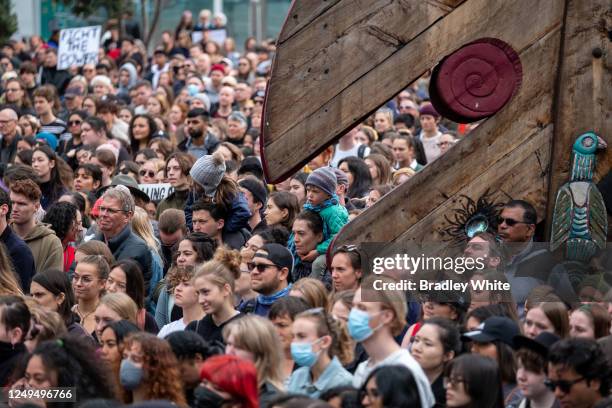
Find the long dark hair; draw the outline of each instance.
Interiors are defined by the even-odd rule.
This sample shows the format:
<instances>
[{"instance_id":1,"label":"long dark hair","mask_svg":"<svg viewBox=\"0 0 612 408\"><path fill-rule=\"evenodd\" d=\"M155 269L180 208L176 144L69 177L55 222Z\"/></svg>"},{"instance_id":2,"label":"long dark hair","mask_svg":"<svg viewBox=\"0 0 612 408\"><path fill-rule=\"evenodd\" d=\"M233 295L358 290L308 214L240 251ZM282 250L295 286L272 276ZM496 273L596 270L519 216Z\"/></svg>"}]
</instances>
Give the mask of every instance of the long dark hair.
<instances>
[{"instance_id":1,"label":"long dark hair","mask_svg":"<svg viewBox=\"0 0 612 408\"><path fill-rule=\"evenodd\" d=\"M111 271L115 268L120 268L124 273L126 277L126 293L136 304L139 310L144 307L145 291L145 285L141 269L138 263L131 259L123 259L113 264L110 269Z\"/></svg>"},{"instance_id":2,"label":"long dark hair","mask_svg":"<svg viewBox=\"0 0 612 408\"><path fill-rule=\"evenodd\" d=\"M45 145L40 145L33 149L33 153L39 151L45 154L49 160L53 160L55 162L55 166L51 170L51 174L49 182L51 186L51 195L49 198L49 203L57 201L62 194L65 189L65 187L61 180L60 173L58 167L58 163L60 159L56 154L49 146Z\"/></svg>"},{"instance_id":3,"label":"long dark hair","mask_svg":"<svg viewBox=\"0 0 612 408\"><path fill-rule=\"evenodd\" d=\"M466 408L503 408L503 399L501 379L497 363L493 359L476 354L464 354L452 360L448 364L445 369L444 375L447 379L452 376L461 377L467 394L469 395L471 400Z\"/></svg>"},{"instance_id":4,"label":"long dark hair","mask_svg":"<svg viewBox=\"0 0 612 408\"><path fill-rule=\"evenodd\" d=\"M140 118L144 118L147 122L149 127L149 134L146 141L146 145L157 135L158 129L157 125L154 119L151 115L147 114L138 114L134 115L129 125L129 136L131 143L131 151L134 158L139 150L140 142L134 138L133 133L133 127L136 119Z\"/></svg>"},{"instance_id":5,"label":"long dark hair","mask_svg":"<svg viewBox=\"0 0 612 408\"><path fill-rule=\"evenodd\" d=\"M350 156L339 161L338 167L344 162L346 162L349 169L353 176L353 182L346 195L350 198L356 198L360 199L367 195L372 184L372 178L368 167L364 160L354 156Z\"/></svg>"},{"instance_id":6,"label":"long dark hair","mask_svg":"<svg viewBox=\"0 0 612 408\"><path fill-rule=\"evenodd\" d=\"M58 312L64 321L67 327L74 322L74 315L71 310L75 303L75 299L70 279L69 279L68 274L58 269L49 269L35 274L32 279L32 282L35 282L56 296L64 293L64 300L58 307Z\"/></svg>"},{"instance_id":7,"label":"long dark hair","mask_svg":"<svg viewBox=\"0 0 612 408\"><path fill-rule=\"evenodd\" d=\"M384 407L410 407L419 408L423 406L419 393L416 381L410 369L404 366L396 365L380 366L372 371L363 384L360 392L361 400L363 400L367 384L371 378L375 378L377 388Z\"/></svg>"},{"instance_id":8,"label":"long dark hair","mask_svg":"<svg viewBox=\"0 0 612 408\"><path fill-rule=\"evenodd\" d=\"M285 191L278 191L270 194L269 200L272 200L274 204L281 210L286 209L288 210L287 219L282 221L280 224L285 227L290 231L291 231L293 223L300 209L299 205L299 201L295 195Z\"/></svg>"}]
</instances>

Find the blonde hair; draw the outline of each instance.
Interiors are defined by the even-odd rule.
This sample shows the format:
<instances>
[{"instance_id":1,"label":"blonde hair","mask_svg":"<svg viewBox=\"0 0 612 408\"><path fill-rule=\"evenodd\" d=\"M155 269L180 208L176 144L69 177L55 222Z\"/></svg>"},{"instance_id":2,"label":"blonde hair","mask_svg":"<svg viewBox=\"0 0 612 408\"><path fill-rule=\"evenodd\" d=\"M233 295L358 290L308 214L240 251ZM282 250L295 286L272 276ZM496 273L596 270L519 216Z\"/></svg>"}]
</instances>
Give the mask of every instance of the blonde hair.
<instances>
[{"instance_id":1,"label":"blonde hair","mask_svg":"<svg viewBox=\"0 0 612 408\"><path fill-rule=\"evenodd\" d=\"M38 343L56 338L67 333L67 330L63 319L57 312L46 309L38 304L33 298L26 298L25 302L31 314L32 323L30 329L30 337Z\"/></svg>"},{"instance_id":2,"label":"blonde hair","mask_svg":"<svg viewBox=\"0 0 612 408\"><path fill-rule=\"evenodd\" d=\"M138 308L135 302L127 294L120 292L116 292L114 293L108 293L101 298L99 305L105 305L119 315L122 320L128 320L137 325L138 315Z\"/></svg>"},{"instance_id":3,"label":"blonde hair","mask_svg":"<svg viewBox=\"0 0 612 408\"><path fill-rule=\"evenodd\" d=\"M166 161L158 157L147 160L147 162L151 162L154 166L156 173L158 173L163 170L165 170L166 165Z\"/></svg>"},{"instance_id":4,"label":"blonde hair","mask_svg":"<svg viewBox=\"0 0 612 408\"><path fill-rule=\"evenodd\" d=\"M223 288L226 284L230 286L232 294L234 292L235 284L235 280L239 278L241 273L240 268L241 259L240 252L236 250L232 250L221 245L216 251L212 260L205 262L197 271L193 279L205 278L218 287Z\"/></svg>"},{"instance_id":5,"label":"blonde hair","mask_svg":"<svg viewBox=\"0 0 612 408\"><path fill-rule=\"evenodd\" d=\"M393 185L395 186L399 185L399 180L401 175L406 175L410 177L414 176L417 172L411 168L407 167L404 167L397 170L393 173L392 180Z\"/></svg>"},{"instance_id":6,"label":"blonde hair","mask_svg":"<svg viewBox=\"0 0 612 408\"><path fill-rule=\"evenodd\" d=\"M269 382L278 388L283 390L283 377L281 369L281 360L282 362L281 350L283 349L274 326L268 319L255 315L250 315L231 321L223 330L223 338L226 343L230 335L234 337L234 345L239 348L251 352L254 356L254 363L256 367L258 375L258 382L260 386L265 382Z\"/></svg>"},{"instance_id":7,"label":"blonde hair","mask_svg":"<svg viewBox=\"0 0 612 408\"><path fill-rule=\"evenodd\" d=\"M391 287L390 283L397 283L397 281L391 277L379 275L370 275L363 280L361 287L361 297L364 302L364 291L367 291L367 302L380 302L382 310L391 310L394 314L394 318L390 325L391 332L395 336L399 335L402 331L406 324L407 304L404 292L399 290L390 290L378 291L373 289L374 285L374 281L382 281L382 286Z\"/></svg>"},{"instance_id":8,"label":"blonde hair","mask_svg":"<svg viewBox=\"0 0 612 408\"><path fill-rule=\"evenodd\" d=\"M159 255L160 253L159 243L158 242L154 235L154 232L149 219L148 215L146 211L140 207L136 207L131 222L132 229L134 233L144 240L148 247Z\"/></svg>"},{"instance_id":9,"label":"blonde hair","mask_svg":"<svg viewBox=\"0 0 612 408\"><path fill-rule=\"evenodd\" d=\"M329 348L328 353L330 357L337 357L343 364L348 364L353 361L353 349L354 345L349 335L348 331L344 322L335 320L325 309L319 308L315 308L303 312L296 315L294 321L301 318L313 320L317 327L317 338L328 335L332 338L332 342Z\"/></svg>"},{"instance_id":10,"label":"blonde hair","mask_svg":"<svg viewBox=\"0 0 612 408\"><path fill-rule=\"evenodd\" d=\"M320 280L312 278L302 278L293 284L292 289L300 292L303 296L303 298L311 308L322 308L327 310L329 306L328 292L324 285Z\"/></svg>"},{"instance_id":11,"label":"blonde hair","mask_svg":"<svg viewBox=\"0 0 612 408\"><path fill-rule=\"evenodd\" d=\"M21 286L18 275L16 274L9 256L8 251L4 244L0 242L0 295L12 295L23 296L23 292Z\"/></svg>"}]
</instances>

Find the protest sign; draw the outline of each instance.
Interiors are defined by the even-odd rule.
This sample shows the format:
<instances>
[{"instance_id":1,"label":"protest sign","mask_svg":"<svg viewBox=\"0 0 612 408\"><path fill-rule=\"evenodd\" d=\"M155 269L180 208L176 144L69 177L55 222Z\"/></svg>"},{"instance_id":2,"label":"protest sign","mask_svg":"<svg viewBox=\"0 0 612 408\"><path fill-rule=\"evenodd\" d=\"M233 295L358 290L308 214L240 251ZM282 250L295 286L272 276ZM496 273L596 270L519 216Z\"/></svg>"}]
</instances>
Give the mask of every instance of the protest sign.
<instances>
[{"instance_id":1,"label":"protest sign","mask_svg":"<svg viewBox=\"0 0 612 408\"><path fill-rule=\"evenodd\" d=\"M193 44L198 43L202 40L203 36L203 31L193 31L191 35L192 35L192 42Z\"/></svg>"},{"instance_id":2,"label":"protest sign","mask_svg":"<svg viewBox=\"0 0 612 408\"><path fill-rule=\"evenodd\" d=\"M220 28L222 29L212 29L208 31L208 39L217 43L217 44L222 46L227 36L227 32L225 28Z\"/></svg>"},{"instance_id":3,"label":"protest sign","mask_svg":"<svg viewBox=\"0 0 612 408\"><path fill-rule=\"evenodd\" d=\"M157 202L165 198L169 195L174 191L173 187L168 183L163 183L159 184L138 184L139 189L147 194L151 200Z\"/></svg>"},{"instance_id":4,"label":"protest sign","mask_svg":"<svg viewBox=\"0 0 612 408\"><path fill-rule=\"evenodd\" d=\"M97 64L98 58L98 54L100 42L101 30L101 26L89 26L87 27L73 28L61 30L60 35L57 69L60 70L67 69L72 66L82 66L89 63Z\"/></svg>"}]
</instances>

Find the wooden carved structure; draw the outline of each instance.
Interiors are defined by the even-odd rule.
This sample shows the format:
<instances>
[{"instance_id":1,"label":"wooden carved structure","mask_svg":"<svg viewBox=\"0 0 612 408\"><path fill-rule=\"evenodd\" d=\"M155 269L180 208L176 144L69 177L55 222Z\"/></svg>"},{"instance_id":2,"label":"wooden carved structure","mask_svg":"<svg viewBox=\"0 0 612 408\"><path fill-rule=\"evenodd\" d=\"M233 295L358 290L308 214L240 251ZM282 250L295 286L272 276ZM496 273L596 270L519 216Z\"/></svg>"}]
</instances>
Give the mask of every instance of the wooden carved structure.
<instances>
[{"instance_id":1,"label":"wooden carved structure","mask_svg":"<svg viewBox=\"0 0 612 408\"><path fill-rule=\"evenodd\" d=\"M483 38L499 40L511 47L521 60L522 84L503 107L444 155L371 207L339 233L335 244L369 242L439 242L444 245L445 215L457 206L462 194L476 200L489 189L514 198L526 199L535 205L540 219L551 220L557 191L569 178L572 145L578 135L591 130L610 142L612 126L611 109L610 31L612 27L612 11L608 0L294 0L280 35L264 108L262 157L268 182L278 182L292 174L318 153L439 62L461 48ZM611 167L605 156L598 163L598 174L607 174Z\"/></svg>"}]
</instances>

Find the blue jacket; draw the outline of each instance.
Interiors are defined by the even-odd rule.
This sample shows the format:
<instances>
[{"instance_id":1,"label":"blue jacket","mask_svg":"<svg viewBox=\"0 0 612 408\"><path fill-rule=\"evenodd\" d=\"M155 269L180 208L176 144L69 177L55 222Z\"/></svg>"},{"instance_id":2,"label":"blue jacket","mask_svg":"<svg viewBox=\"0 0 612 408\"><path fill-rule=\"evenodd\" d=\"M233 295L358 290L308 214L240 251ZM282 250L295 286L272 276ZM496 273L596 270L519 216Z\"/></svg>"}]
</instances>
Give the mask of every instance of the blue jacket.
<instances>
[{"instance_id":1,"label":"blue jacket","mask_svg":"<svg viewBox=\"0 0 612 408\"><path fill-rule=\"evenodd\" d=\"M142 239L132 232L130 225L127 225L118 235L106 241L102 233L98 233L94 239L99 241L106 242L113 255L117 261L125 259L131 259L135 261L140 265L145 283L145 288L148 288L152 277L152 272L153 260L150 249Z\"/></svg>"},{"instance_id":2,"label":"blue jacket","mask_svg":"<svg viewBox=\"0 0 612 408\"><path fill-rule=\"evenodd\" d=\"M244 228L250 230L248 222L251 216L251 215L245 195L241 192L232 200L231 207L228 211L228 215L224 225L223 232L230 233L239 231ZM185 204L184 211L187 225L190 231L192 229L192 214L193 216L192 205L200 198L193 190L189 195Z\"/></svg>"},{"instance_id":3,"label":"blue jacket","mask_svg":"<svg viewBox=\"0 0 612 408\"><path fill-rule=\"evenodd\" d=\"M15 271L19 276L22 289L24 293L29 293L31 280L36 272L34 258L28 245L7 225L4 231L0 236L0 240L6 247Z\"/></svg>"}]
</instances>

